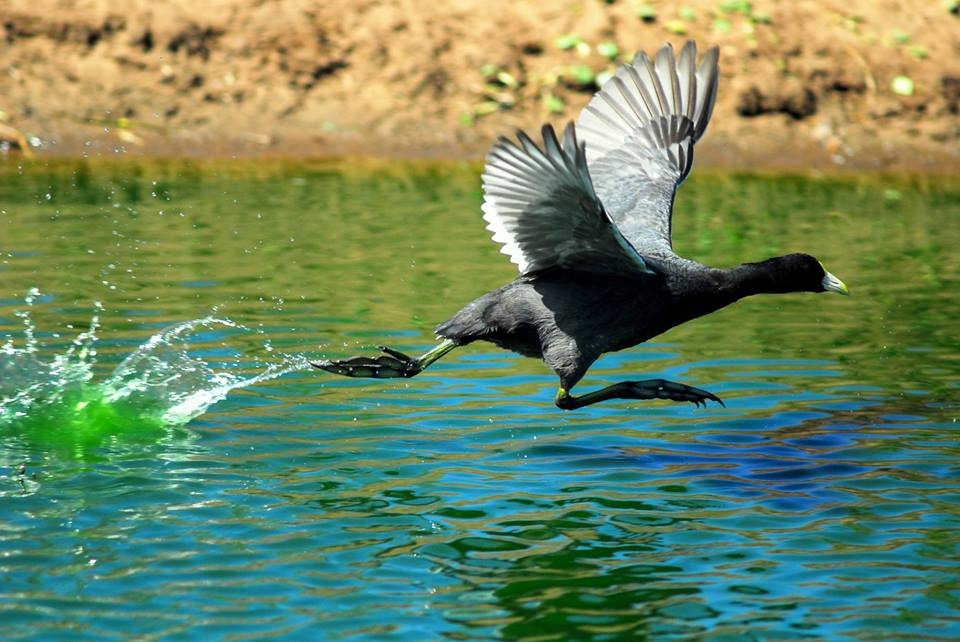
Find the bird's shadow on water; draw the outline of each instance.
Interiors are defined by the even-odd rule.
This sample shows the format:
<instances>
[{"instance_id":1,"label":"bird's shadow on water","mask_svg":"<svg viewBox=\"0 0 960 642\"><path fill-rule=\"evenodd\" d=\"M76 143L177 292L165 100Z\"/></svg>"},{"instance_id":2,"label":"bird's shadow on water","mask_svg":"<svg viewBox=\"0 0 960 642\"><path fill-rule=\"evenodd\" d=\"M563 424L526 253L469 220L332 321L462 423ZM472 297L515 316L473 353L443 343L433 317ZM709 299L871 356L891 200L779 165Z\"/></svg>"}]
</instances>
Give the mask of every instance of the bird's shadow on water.
<instances>
[{"instance_id":1,"label":"bird's shadow on water","mask_svg":"<svg viewBox=\"0 0 960 642\"><path fill-rule=\"evenodd\" d=\"M424 407L424 414L415 420L425 431L455 427L468 417L488 420L479 441L497 446L491 457L519 457L560 469L573 467L610 468L636 467L676 477L730 476L731 469L744 479L784 476L815 476L813 468L798 472L824 458L829 461L835 450L857 445L872 419L897 403L872 386L849 386L837 364L828 360L717 360L671 365L676 355L658 350L643 356L640 368L623 358L607 361L581 384L588 390L626 378L625 372L644 371L644 376L716 381L710 387L727 399L728 408L712 405L707 408L669 402L607 402L569 413L553 407L554 378L547 374L514 373L497 376L509 366L509 359L474 354L470 362L435 367L433 381L417 395L416 405ZM381 404L413 393L408 385L376 396Z\"/></svg>"},{"instance_id":2,"label":"bird's shadow on water","mask_svg":"<svg viewBox=\"0 0 960 642\"><path fill-rule=\"evenodd\" d=\"M486 457L470 466L486 474L442 476L433 483L448 489L467 481L465 494L486 483L485 501L461 506L455 500L430 516L440 527L414 549L451 578L482 577L497 587L491 596L499 607L521 615L526 601L551 602L559 612L573 607L577 596L594 596L593 606L612 621L619 620L619 596L630 595L633 624L637 623L636 609L658 608L681 596L698 603L700 591L686 581L687 565L708 556L697 542L714 542L725 551L745 537L724 520L782 529L828 513L844 514L859 501L847 486L879 470L881 464L869 454L896 436L887 425L891 414L901 412L901 402L875 393L850 395L843 389L812 394L787 386L769 386L764 390L778 399L710 411L656 404L617 404L587 413L572 413L550 421L543 413L521 418L492 417L490 428L474 437L487 446Z\"/></svg>"},{"instance_id":3,"label":"bird's shadow on water","mask_svg":"<svg viewBox=\"0 0 960 642\"><path fill-rule=\"evenodd\" d=\"M904 400L858 389L852 396L844 388L831 393L795 392L791 394L781 386L768 386L777 402L755 393L741 410L735 401L728 410L700 411L662 407L645 412L633 407L612 408L601 415L566 420L563 429L499 455L503 458L520 458L543 473L578 478L586 477L603 486L616 479L625 493L634 482L643 488L654 482L669 497L679 493L725 504L732 501L750 501L774 511L806 511L840 505L850 500L849 486L900 465L888 456L902 446L899 426L922 420L928 400L905 409Z\"/></svg>"}]
</instances>

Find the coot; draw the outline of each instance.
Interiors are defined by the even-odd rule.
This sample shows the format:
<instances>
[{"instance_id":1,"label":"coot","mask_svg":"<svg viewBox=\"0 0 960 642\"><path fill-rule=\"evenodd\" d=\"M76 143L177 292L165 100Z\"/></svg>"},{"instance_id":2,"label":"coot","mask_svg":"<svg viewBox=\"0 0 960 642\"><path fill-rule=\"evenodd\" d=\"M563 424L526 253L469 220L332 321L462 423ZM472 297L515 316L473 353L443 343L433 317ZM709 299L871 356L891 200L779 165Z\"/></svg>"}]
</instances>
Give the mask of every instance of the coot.
<instances>
[{"instance_id":1,"label":"coot","mask_svg":"<svg viewBox=\"0 0 960 642\"><path fill-rule=\"evenodd\" d=\"M792 254L726 269L713 268L676 255L671 243L672 209L676 189L692 169L694 144L703 136L714 107L719 79L717 47L708 50L697 65L696 44L687 41L677 58L668 43L652 59L641 52L598 91L580 115L559 137L550 124L542 128L542 146L520 131L515 142L501 136L487 156L483 178L484 201L482 209L492 235L519 270L516 280L471 302L435 329L441 343L416 359L386 346L380 356L320 361L312 364L329 372L352 377L412 377L455 348L481 339L523 355L542 359L561 379L555 405L570 410L608 399L665 399L705 405L708 399L723 404L719 397L705 390L661 379L621 382L577 397L570 392L600 355L637 345L675 326L717 310L747 296L764 293L829 292L847 294L847 287L809 254Z\"/></svg>"}]
</instances>

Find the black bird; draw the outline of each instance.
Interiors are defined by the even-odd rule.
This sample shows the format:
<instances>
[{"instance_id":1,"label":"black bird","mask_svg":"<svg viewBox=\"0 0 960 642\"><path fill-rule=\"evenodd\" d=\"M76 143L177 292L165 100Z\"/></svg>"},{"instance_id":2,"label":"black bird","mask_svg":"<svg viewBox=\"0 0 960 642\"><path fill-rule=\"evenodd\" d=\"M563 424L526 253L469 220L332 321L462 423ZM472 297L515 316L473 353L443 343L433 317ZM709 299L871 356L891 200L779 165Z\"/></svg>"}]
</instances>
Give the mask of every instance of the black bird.
<instances>
[{"instance_id":1,"label":"black bird","mask_svg":"<svg viewBox=\"0 0 960 642\"><path fill-rule=\"evenodd\" d=\"M543 147L519 131L518 144L501 136L487 156L483 177L484 201L482 209L493 239L519 268L518 279L475 300L435 328L441 343L417 359L383 346L384 355L313 363L318 368L347 377L413 377L455 348L482 339L525 356L541 358L561 378L555 405L570 410L608 399L667 399L705 405L707 400L724 403L709 391L661 379L621 382L575 398L570 392L600 355L637 345L682 323L713 312L747 296L761 293L832 292L847 294L847 287L809 254L792 254L726 269L712 268L674 254L671 241L672 209L676 189L691 171L694 145L703 135L714 107L719 79L717 47L706 52L697 66L696 44L687 41L677 58L668 43L652 59L641 52L603 85L577 119L566 127L561 141L550 124L542 128Z\"/></svg>"}]
</instances>

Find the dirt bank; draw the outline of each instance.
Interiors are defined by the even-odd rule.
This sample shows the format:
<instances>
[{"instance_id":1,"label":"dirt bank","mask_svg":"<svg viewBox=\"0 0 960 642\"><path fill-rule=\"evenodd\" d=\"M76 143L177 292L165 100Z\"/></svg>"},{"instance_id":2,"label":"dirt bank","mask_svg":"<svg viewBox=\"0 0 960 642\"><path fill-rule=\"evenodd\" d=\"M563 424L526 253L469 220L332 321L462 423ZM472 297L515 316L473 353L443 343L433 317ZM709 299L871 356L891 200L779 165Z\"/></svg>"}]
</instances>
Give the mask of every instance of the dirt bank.
<instances>
[{"instance_id":1,"label":"dirt bank","mask_svg":"<svg viewBox=\"0 0 960 642\"><path fill-rule=\"evenodd\" d=\"M581 0L577 2L524 2L516 0L278 0L154 1L141 0L0 0L1 48L0 137L16 148L19 131L43 154L113 153L219 155L248 154L330 156L353 154L479 158L497 134L574 118L607 70L639 48L651 51L668 39L678 45L687 38L721 46L722 84L711 130L698 150L701 162L737 166L900 167L954 171L960 167L960 12L952 0L802 0L795 2L727 0Z\"/></svg>"}]
</instances>

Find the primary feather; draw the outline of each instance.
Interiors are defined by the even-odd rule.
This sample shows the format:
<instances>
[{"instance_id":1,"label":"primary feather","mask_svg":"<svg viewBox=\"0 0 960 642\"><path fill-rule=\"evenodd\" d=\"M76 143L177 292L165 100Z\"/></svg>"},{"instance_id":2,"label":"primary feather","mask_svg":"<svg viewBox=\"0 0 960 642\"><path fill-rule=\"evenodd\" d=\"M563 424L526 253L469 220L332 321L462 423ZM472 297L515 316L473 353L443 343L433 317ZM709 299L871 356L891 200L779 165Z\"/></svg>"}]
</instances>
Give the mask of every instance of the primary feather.
<instances>
[{"instance_id":1,"label":"primary feather","mask_svg":"<svg viewBox=\"0 0 960 642\"><path fill-rule=\"evenodd\" d=\"M671 231L673 203L676 189L692 169L694 145L704 134L716 100L719 76L717 47L710 48L696 66L696 45L692 41L686 43L676 59L671 45L665 45L652 61L646 53L639 53L631 64L622 66L591 100L577 120L577 133L585 145L588 165L597 196L623 235L642 256L672 255Z\"/></svg>"},{"instance_id":2,"label":"primary feather","mask_svg":"<svg viewBox=\"0 0 960 642\"><path fill-rule=\"evenodd\" d=\"M503 244L502 252L508 255L523 275L557 267L578 269L589 272L640 273L648 271L643 259L623 236L605 211L594 190L582 142L578 143L573 123L566 128L561 144L550 124L542 128L543 149L523 132L518 133L518 144L501 137L488 154L483 179L485 199L482 208L494 241Z\"/></svg>"}]
</instances>

